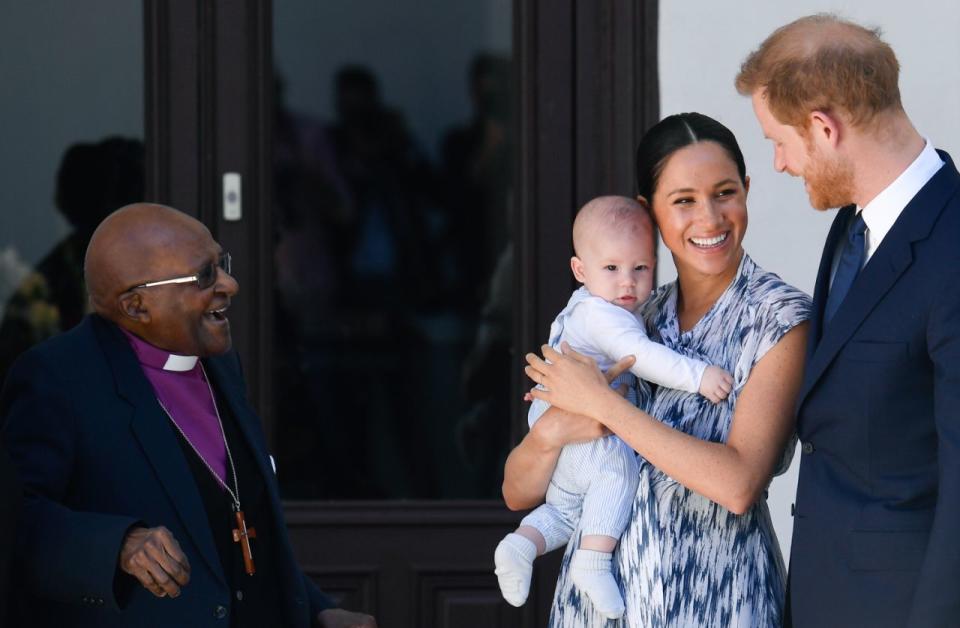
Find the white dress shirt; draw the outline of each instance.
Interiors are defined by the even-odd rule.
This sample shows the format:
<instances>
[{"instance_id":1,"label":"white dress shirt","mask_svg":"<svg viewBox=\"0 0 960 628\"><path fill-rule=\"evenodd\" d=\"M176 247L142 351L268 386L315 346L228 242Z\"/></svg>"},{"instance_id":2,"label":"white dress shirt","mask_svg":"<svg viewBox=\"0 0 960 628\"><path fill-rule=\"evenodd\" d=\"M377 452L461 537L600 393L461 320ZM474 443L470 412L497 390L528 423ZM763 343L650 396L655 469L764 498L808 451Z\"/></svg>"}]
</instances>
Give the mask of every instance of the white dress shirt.
<instances>
[{"instance_id":1,"label":"white dress shirt","mask_svg":"<svg viewBox=\"0 0 960 628\"><path fill-rule=\"evenodd\" d=\"M930 141L926 140L925 146L918 156L897 179L881 192L862 209L862 215L867 228L866 233L866 253L864 265L868 262L905 207L937 172L944 164Z\"/></svg>"},{"instance_id":2,"label":"white dress shirt","mask_svg":"<svg viewBox=\"0 0 960 628\"><path fill-rule=\"evenodd\" d=\"M907 205L944 164L930 141L926 138L924 148L918 156L898 177L863 208L858 207L857 212L862 214L866 226L865 237L865 255L860 269L866 265ZM834 253L831 268L830 282L831 288L845 240L841 239Z\"/></svg>"}]
</instances>

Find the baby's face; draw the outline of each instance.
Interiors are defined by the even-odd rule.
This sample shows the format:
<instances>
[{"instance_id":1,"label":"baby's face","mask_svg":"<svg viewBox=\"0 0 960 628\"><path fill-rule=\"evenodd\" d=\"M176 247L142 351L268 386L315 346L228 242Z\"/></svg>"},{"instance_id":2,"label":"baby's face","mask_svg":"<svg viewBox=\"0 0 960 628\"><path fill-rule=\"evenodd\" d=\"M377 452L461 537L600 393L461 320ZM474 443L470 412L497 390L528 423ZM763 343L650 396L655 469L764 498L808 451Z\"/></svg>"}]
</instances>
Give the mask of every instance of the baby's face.
<instances>
[{"instance_id":1,"label":"baby's face","mask_svg":"<svg viewBox=\"0 0 960 628\"><path fill-rule=\"evenodd\" d=\"M575 277L595 296L633 312L650 296L654 279L655 258L651 233L647 230L626 229L621 231L603 230L590 235L580 248L581 255L573 258L571 263Z\"/></svg>"}]
</instances>

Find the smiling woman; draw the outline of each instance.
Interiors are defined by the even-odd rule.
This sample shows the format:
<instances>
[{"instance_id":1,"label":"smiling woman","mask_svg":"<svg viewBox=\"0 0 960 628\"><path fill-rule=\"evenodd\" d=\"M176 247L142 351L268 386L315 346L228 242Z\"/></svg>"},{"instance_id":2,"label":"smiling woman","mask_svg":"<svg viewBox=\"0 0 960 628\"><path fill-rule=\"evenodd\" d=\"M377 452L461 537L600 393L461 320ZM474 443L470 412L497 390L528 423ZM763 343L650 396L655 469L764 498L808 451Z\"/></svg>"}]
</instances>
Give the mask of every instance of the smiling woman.
<instances>
[{"instance_id":1,"label":"smiling woman","mask_svg":"<svg viewBox=\"0 0 960 628\"><path fill-rule=\"evenodd\" d=\"M725 126L696 112L669 117L649 131L637 151L639 193L651 202L652 210L664 244L670 249L674 262L687 281L703 286L702 294L685 294L680 323L682 329L688 329L703 316L733 279L743 252L742 243L747 227L746 199L749 188L744 159L734 136Z\"/></svg>"},{"instance_id":2,"label":"smiling woman","mask_svg":"<svg viewBox=\"0 0 960 628\"><path fill-rule=\"evenodd\" d=\"M735 275L743 254L742 241L747 225L746 200L747 186L738 179L731 179L728 175L734 167L717 144L707 141L679 150L670 160L670 166L654 199L654 215L664 243L670 250L679 272L684 274L687 281L700 283L704 289L700 295L684 295L684 317L680 320L681 329L687 330L699 319L726 288ZM694 187L674 189L675 179L681 176Z\"/></svg>"},{"instance_id":3,"label":"smiling woman","mask_svg":"<svg viewBox=\"0 0 960 628\"><path fill-rule=\"evenodd\" d=\"M637 152L638 183L678 267L678 281L663 286L641 311L651 338L682 355L722 367L734 375L734 389L725 401L715 405L698 394L658 387L644 412L612 391L594 364L575 352L559 353L546 347L544 360L528 354L528 375L546 387L531 394L566 412L543 417L512 453L505 468L504 492L508 505L530 507L542 499L562 446L578 439L599 421L640 455L640 477L630 521L614 556L626 605L624 626L748 625L778 627L785 585L784 568L765 501L765 489L775 471L785 469L792 454L793 409L802 371L809 297L757 266L741 248L747 224L746 199L748 184L743 159L733 134L717 122L701 114L681 114L661 120L642 140ZM576 595L568 567L581 535L576 530L567 551L554 602L550 626L604 626L606 621L586 599Z\"/></svg>"}]
</instances>

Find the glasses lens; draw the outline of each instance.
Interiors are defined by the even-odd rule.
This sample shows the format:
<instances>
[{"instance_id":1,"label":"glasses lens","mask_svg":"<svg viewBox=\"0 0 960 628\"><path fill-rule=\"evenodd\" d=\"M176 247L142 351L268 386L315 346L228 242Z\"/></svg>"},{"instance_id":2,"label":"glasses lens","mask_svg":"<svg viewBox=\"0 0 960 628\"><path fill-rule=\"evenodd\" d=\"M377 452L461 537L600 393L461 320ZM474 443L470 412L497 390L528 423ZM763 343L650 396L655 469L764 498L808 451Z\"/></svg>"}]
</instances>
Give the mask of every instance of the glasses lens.
<instances>
[{"instance_id":1,"label":"glasses lens","mask_svg":"<svg viewBox=\"0 0 960 628\"><path fill-rule=\"evenodd\" d=\"M231 274L231 258L229 253L223 253L218 259L216 263L210 263L203 267L197 275L198 288L202 289L206 289L212 286L216 281L218 268L223 269L225 273Z\"/></svg>"},{"instance_id":2,"label":"glasses lens","mask_svg":"<svg viewBox=\"0 0 960 628\"><path fill-rule=\"evenodd\" d=\"M197 281L199 289L206 289L213 285L215 282L217 270L217 265L211 262L202 268L197 275Z\"/></svg>"}]
</instances>

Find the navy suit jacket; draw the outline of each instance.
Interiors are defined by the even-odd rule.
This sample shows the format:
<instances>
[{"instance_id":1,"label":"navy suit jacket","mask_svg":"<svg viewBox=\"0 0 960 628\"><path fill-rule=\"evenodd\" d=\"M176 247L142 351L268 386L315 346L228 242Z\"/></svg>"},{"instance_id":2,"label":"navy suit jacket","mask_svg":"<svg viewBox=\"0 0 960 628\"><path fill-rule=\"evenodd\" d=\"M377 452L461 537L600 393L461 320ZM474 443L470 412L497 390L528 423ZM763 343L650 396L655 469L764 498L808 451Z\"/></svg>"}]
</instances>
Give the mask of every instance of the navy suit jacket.
<instances>
[{"instance_id":1,"label":"navy suit jacket","mask_svg":"<svg viewBox=\"0 0 960 628\"><path fill-rule=\"evenodd\" d=\"M120 627L223 626L231 608L232 593L228 588L198 488L183 452L126 338L116 326L93 314L72 330L37 346L20 357L9 374L0 401L0 415L4 420L3 440L19 470L26 492L18 541L21 587L29 594L30 626ZM279 558L285 604L276 624L306 628L318 611L333 605L305 576L296 564L286 532L278 490L257 416L247 401L239 363L234 353L203 360L206 371L233 413L263 475L272 504L282 554ZM191 566L191 580L177 599L157 598L138 584L116 598L114 583L121 543L128 529L138 523L169 528L187 556Z\"/></svg>"},{"instance_id":2,"label":"navy suit jacket","mask_svg":"<svg viewBox=\"0 0 960 628\"><path fill-rule=\"evenodd\" d=\"M15 546L14 539L21 495L21 490L13 465L4 449L0 445L0 626L9 625L5 623L9 594L8 583L10 582L12 553Z\"/></svg>"},{"instance_id":3,"label":"navy suit jacket","mask_svg":"<svg viewBox=\"0 0 960 628\"><path fill-rule=\"evenodd\" d=\"M856 280L832 321L825 326L821 318L828 290L831 261L854 207L843 208L836 217L824 250L817 279L806 369L798 407L798 431L802 450L790 566L789 605L793 626L800 628L851 627L960 627L960 176L947 153L939 153L945 164L908 204Z\"/></svg>"}]
</instances>

